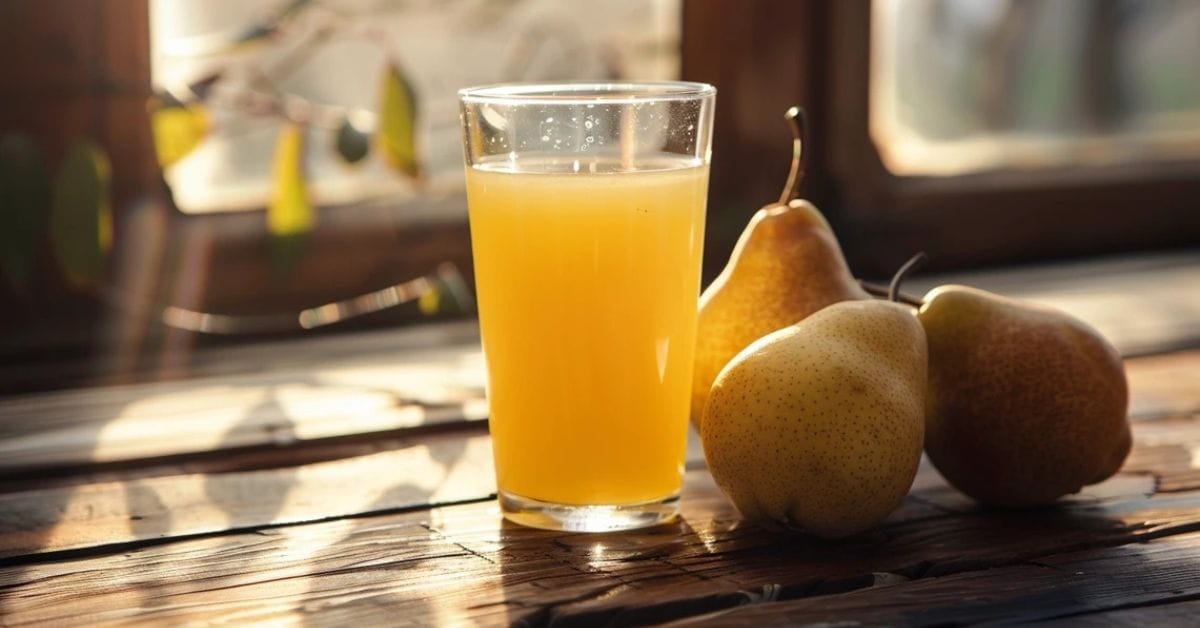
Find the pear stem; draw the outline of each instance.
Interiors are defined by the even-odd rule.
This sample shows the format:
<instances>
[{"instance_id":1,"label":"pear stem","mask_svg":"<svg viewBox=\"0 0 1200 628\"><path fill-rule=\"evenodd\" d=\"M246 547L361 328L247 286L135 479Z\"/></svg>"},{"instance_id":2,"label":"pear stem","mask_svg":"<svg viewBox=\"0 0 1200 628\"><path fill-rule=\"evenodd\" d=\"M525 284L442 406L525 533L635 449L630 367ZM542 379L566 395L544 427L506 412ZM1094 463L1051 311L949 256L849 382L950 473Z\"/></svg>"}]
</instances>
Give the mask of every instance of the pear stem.
<instances>
[{"instance_id":1,"label":"pear stem","mask_svg":"<svg viewBox=\"0 0 1200 628\"><path fill-rule=\"evenodd\" d=\"M914 271L922 265L928 260L928 256L922 251L915 254L899 268L893 277L889 286L887 297L889 301L898 302L900 284L907 278L910 273Z\"/></svg>"},{"instance_id":2,"label":"pear stem","mask_svg":"<svg viewBox=\"0 0 1200 628\"><path fill-rule=\"evenodd\" d=\"M789 175L780 196L779 204L786 204L797 196L801 181L802 181L807 160L803 148L804 141L807 136L807 129L806 118L804 110L796 105L787 110L784 117L790 127L793 134L793 152Z\"/></svg>"},{"instance_id":3,"label":"pear stem","mask_svg":"<svg viewBox=\"0 0 1200 628\"><path fill-rule=\"evenodd\" d=\"M871 295L879 297L889 297L889 286L870 282L860 279L857 281L860 287L866 292ZM899 291L897 294L897 301L915 307L921 307L924 303L923 299L910 293Z\"/></svg>"}]
</instances>

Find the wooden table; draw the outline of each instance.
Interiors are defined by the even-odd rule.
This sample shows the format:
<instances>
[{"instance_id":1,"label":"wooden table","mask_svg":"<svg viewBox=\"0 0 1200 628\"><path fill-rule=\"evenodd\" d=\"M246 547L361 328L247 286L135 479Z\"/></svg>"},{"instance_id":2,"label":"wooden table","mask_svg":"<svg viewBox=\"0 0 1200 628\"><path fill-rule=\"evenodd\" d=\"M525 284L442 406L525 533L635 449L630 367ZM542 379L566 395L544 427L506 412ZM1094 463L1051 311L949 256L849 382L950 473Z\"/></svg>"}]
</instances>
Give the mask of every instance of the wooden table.
<instances>
[{"instance_id":1,"label":"wooden table","mask_svg":"<svg viewBox=\"0 0 1200 628\"><path fill-rule=\"evenodd\" d=\"M1047 620L1083 624L1194 624L1200 620L1200 350L1129 360L1136 444L1121 474L1051 508L1032 511L983 511L955 491L925 464L906 502L876 531L841 543L774 535L744 523L715 487L693 445L679 521L633 534L574 535L521 528L502 521L495 503L489 444L479 393L481 368L470 330L450 327L432 339L409 332L383 332L242 350L192 361L199 379L28 395L0 400L0 624L202 623L437 624L563 623L592 625L703 621L721 624L955 624Z\"/></svg>"}]
</instances>

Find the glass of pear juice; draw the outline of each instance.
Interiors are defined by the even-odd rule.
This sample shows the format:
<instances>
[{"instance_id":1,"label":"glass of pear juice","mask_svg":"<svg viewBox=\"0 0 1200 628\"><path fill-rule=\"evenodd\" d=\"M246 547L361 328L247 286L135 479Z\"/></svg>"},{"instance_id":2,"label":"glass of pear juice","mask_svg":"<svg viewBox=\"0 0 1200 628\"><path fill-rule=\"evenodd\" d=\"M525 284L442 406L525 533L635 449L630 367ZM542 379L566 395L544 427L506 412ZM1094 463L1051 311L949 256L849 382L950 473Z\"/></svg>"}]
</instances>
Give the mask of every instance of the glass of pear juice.
<instances>
[{"instance_id":1,"label":"glass of pear juice","mask_svg":"<svg viewBox=\"0 0 1200 628\"><path fill-rule=\"evenodd\" d=\"M460 91L470 228L487 382L499 504L506 519L520 524L557 530L604 531L644 527L670 520L677 514L685 455L715 94L711 85L682 82L497 84Z\"/></svg>"}]
</instances>

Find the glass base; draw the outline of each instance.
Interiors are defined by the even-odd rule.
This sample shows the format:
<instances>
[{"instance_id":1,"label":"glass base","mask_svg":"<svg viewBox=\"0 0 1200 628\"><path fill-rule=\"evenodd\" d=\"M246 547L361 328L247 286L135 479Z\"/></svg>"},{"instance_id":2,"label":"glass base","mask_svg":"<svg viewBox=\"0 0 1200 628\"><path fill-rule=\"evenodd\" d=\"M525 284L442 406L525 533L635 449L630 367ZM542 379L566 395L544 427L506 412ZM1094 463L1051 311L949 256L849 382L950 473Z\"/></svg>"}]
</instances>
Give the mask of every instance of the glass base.
<instances>
[{"instance_id":1,"label":"glass base","mask_svg":"<svg viewBox=\"0 0 1200 628\"><path fill-rule=\"evenodd\" d=\"M542 529L577 532L606 532L650 527L673 520L679 512L679 493L658 500L624 505L570 505L544 502L499 491L498 498L503 515L508 520L521 525Z\"/></svg>"}]
</instances>

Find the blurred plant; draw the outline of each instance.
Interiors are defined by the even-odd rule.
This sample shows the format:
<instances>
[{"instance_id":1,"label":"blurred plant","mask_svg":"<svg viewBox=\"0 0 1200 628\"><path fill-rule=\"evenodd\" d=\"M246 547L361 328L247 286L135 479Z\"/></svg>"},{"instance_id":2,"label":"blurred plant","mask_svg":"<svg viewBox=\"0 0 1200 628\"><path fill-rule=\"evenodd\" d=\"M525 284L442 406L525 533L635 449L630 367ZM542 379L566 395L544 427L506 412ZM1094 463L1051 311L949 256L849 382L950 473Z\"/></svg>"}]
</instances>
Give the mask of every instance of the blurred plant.
<instances>
[{"instance_id":1,"label":"blurred plant","mask_svg":"<svg viewBox=\"0 0 1200 628\"><path fill-rule=\"evenodd\" d=\"M37 250L44 236L47 222L45 208L49 205L50 188L40 149L30 137L22 134L8 134L0 138L0 271L13 288L24 289L32 268Z\"/></svg>"},{"instance_id":2,"label":"blurred plant","mask_svg":"<svg viewBox=\"0 0 1200 628\"><path fill-rule=\"evenodd\" d=\"M153 97L150 102L152 131L159 163L162 168L169 167L193 151L209 132L211 126L209 113L201 103L186 104L167 93Z\"/></svg>"},{"instance_id":3,"label":"blurred plant","mask_svg":"<svg viewBox=\"0 0 1200 628\"><path fill-rule=\"evenodd\" d=\"M124 291L108 281L114 231L110 194L111 166L105 150L85 137L69 146L52 179L42 150L31 136L19 133L0 133L0 277L15 294L26 293L40 259L53 262L66 287L120 309L138 313L159 307L163 324L199 332L225 334L263 333L316 328L408 303L425 316L472 312L473 297L455 265L444 262L433 272L374 291L300 311L261 315L227 315L188 310ZM291 273L303 257L318 221L305 166L310 128L331 132L333 150L347 164L359 164L374 151L393 171L420 185L423 173L415 132L419 114L416 93L393 53L382 70L377 111L319 103L280 90L278 85L320 44L349 22L347 15L324 5L323 22L307 30L306 38L268 68L232 68L228 58L182 89L159 91L146 102L158 164L164 169L171 168L216 134L237 132L233 127L221 128L212 112L222 110L282 120L272 160L272 187L264 221L270 239L270 264L278 274ZM271 16L230 36L221 34L186 43L184 55L222 55L288 36L295 19L318 0L290 0ZM390 51L385 34L369 27L354 34ZM376 10L391 11L398 5L381 2ZM48 255L40 255L43 244L48 246ZM245 85L245 73L254 79Z\"/></svg>"},{"instance_id":4,"label":"blurred plant","mask_svg":"<svg viewBox=\"0 0 1200 628\"><path fill-rule=\"evenodd\" d=\"M150 99L148 105L159 165L166 170L195 150L208 136L231 131L213 124L211 111L223 108L251 116L280 118L284 123L275 144L271 198L265 218L271 238L271 264L280 275L290 273L303 256L317 221L308 190L308 175L304 167L306 138L309 128L329 130L336 155L347 164L361 163L374 148L393 170L420 185L422 172L415 134L419 115L416 94L382 29L371 28L352 30L349 13L313 0L290 0L271 14L245 28L227 33L210 34L173 43L172 52L190 57L224 56L302 33L303 39L289 48L282 58L265 68L251 62L239 71L253 78L247 85L230 79L232 61L227 58L201 77L175 92L164 90ZM350 34L382 48L390 60L383 68L378 110L372 111L316 102L280 89L278 84L298 68L317 47L336 34ZM297 26L297 20L316 5L325 9L305 29Z\"/></svg>"},{"instance_id":5,"label":"blurred plant","mask_svg":"<svg viewBox=\"0 0 1200 628\"><path fill-rule=\"evenodd\" d=\"M104 287L109 255L113 245L113 221L110 197L111 168L107 155L102 148L88 140L78 140L69 148L52 181L48 177L41 150L29 136L17 132L0 136L0 273L15 291L28 295L27 286L38 259L39 250L48 239L51 256L67 286L83 292L94 292Z\"/></svg>"},{"instance_id":6,"label":"blurred plant","mask_svg":"<svg viewBox=\"0 0 1200 628\"><path fill-rule=\"evenodd\" d=\"M378 142L386 160L395 169L415 179L420 176L420 168L415 143L415 123L417 108L414 91L398 66L393 65L388 67L383 79L383 95L380 110L380 130L378 136Z\"/></svg>"},{"instance_id":7,"label":"blurred plant","mask_svg":"<svg viewBox=\"0 0 1200 628\"><path fill-rule=\"evenodd\" d=\"M219 59L206 74L179 89L159 91L147 104L158 162L165 170L196 150L207 138L238 130L214 123L213 111L220 110L282 120L272 159L271 192L265 215L271 266L279 276L293 272L304 256L318 221L305 168L309 130L315 128L331 132L331 147L345 164L359 164L375 151L390 168L419 186L423 173L415 135L419 114L416 93L383 32L375 27L351 30L349 13L314 0L290 0L272 14L242 29L171 42L168 53L193 58L210 56ZM474 299L454 264L442 264L435 272L372 292L298 312L251 316L208 313L169 306L161 312L166 325L205 333L240 334L315 328L414 301L422 315L470 312ZM324 42L337 34L349 34L383 48L389 61L382 70L378 108L374 111L316 102L294 93L284 93L278 86ZM239 58L247 67L234 68L231 55L297 35L303 37L268 68ZM324 9L302 29L296 21L317 5ZM381 3L375 10L395 11L396 4Z\"/></svg>"},{"instance_id":8,"label":"blurred plant","mask_svg":"<svg viewBox=\"0 0 1200 628\"><path fill-rule=\"evenodd\" d=\"M304 165L306 128L296 123L287 123L280 132L273 161L273 191L267 210L267 227L272 238L271 255L272 263L276 271L285 273L294 267L303 253L315 222L315 216L306 184Z\"/></svg>"},{"instance_id":9,"label":"blurred plant","mask_svg":"<svg viewBox=\"0 0 1200 628\"><path fill-rule=\"evenodd\" d=\"M109 161L103 149L85 139L71 147L55 179L50 206L50 233L53 252L65 277L77 288L96 288L103 285L109 253L112 247L113 229L109 190L111 171Z\"/></svg>"}]
</instances>

